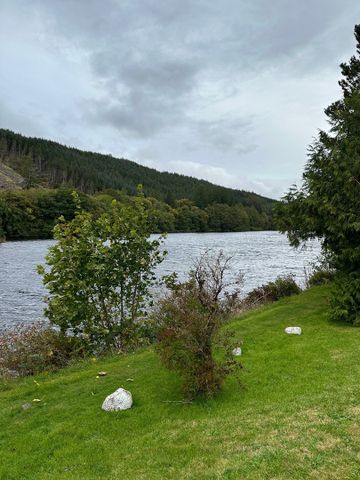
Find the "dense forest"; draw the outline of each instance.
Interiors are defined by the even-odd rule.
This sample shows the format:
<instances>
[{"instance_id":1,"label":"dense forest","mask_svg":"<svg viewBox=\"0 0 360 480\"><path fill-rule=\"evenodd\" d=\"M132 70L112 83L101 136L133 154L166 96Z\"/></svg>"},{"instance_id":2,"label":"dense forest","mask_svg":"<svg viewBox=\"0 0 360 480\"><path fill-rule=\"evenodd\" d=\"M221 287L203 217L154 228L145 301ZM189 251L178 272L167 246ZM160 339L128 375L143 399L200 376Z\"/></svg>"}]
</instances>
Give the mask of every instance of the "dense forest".
<instances>
[{"instance_id":1,"label":"dense forest","mask_svg":"<svg viewBox=\"0 0 360 480\"><path fill-rule=\"evenodd\" d=\"M155 170L125 159L118 159L109 155L87 152L61 145L52 141L26 137L8 130L0 129L0 236L9 239L32 238L50 238L52 227L60 214L70 219L74 213L71 191L75 189L82 194L84 208L97 212L102 212L113 198L126 203L137 192L137 186L141 184L151 212L154 217L155 230L172 232L203 231L229 231L264 230L273 228L272 211L275 201L250 192L218 186L206 181L187 176Z\"/></svg>"},{"instance_id":2,"label":"dense forest","mask_svg":"<svg viewBox=\"0 0 360 480\"><path fill-rule=\"evenodd\" d=\"M75 216L76 206L72 195L73 189L61 187L56 189L34 188L22 190L0 190L0 239L16 240L25 239L51 238L54 225L59 216L63 215L69 221ZM271 219L264 213L259 213L255 207L244 207L240 205L231 205L215 203L199 209L191 200L186 199L176 200L173 207L153 197L146 197L145 200L149 215L154 225L154 232L205 232L212 231L216 232L260 230L272 229ZM96 216L108 210L113 199L123 204L127 204L133 201L134 196L129 196L119 191L113 190L90 195L79 192L82 207Z\"/></svg>"}]
</instances>

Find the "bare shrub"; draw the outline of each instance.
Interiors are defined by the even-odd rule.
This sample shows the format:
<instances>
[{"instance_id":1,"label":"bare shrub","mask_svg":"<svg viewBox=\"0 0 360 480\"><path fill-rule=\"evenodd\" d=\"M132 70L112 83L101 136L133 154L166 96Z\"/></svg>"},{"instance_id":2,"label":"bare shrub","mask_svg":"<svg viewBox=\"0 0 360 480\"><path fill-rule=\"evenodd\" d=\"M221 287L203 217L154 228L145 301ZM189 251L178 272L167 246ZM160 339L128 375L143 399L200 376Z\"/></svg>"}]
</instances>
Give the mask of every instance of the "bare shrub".
<instances>
[{"instance_id":1,"label":"bare shrub","mask_svg":"<svg viewBox=\"0 0 360 480\"><path fill-rule=\"evenodd\" d=\"M84 354L83 349L79 341L73 337L68 337L53 329L48 325L40 322L32 325L19 325L14 328L0 332L0 377L4 378L8 377L32 375L44 371L51 371L65 366L73 359L82 357Z\"/></svg>"},{"instance_id":2,"label":"bare shrub","mask_svg":"<svg viewBox=\"0 0 360 480\"><path fill-rule=\"evenodd\" d=\"M176 281L174 277L169 280L167 284L169 291L167 295L159 301L155 313L157 328L157 348L161 361L167 368L177 371L183 379L183 388L185 395L189 398L200 396L211 397L219 390L226 376L240 369L242 365L232 356L232 351L235 345L230 332L220 332L220 328L239 295L240 287L242 283L242 275L234 282L226 282L225 273L229 268L231 257L225 257L222 252L216 256L207 251L196 263L193 270L189 274L188 280L181 283ZM227 290L232 287L231 293Z\"/></svg>"}]
</instances>

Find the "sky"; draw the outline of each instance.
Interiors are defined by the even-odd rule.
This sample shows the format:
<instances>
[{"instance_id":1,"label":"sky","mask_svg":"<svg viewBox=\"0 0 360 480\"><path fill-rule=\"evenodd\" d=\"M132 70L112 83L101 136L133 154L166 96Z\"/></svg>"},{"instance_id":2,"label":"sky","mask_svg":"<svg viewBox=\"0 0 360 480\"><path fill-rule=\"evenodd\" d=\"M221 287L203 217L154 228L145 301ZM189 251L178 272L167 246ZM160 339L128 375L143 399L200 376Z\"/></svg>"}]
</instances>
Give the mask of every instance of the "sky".
<instances>
[{"instance_id":1,"label":"sky","mask_svg":"<svg viewBox=\"0 0 360 480\"><path fill-rule=\"evenodd\" d=\"M355 53L354 25L360 21L360 0L64 0L0 0L0 126L26 135L51 139L67 145L129 159L162 171L171 171L206 179L220 185L253 191L274 198L280 198L292 184L300 182L308 147L320 128L327 129L324 108L340 96L338 82L340 75L339 64Z\"/></svg>"}]
</instances>

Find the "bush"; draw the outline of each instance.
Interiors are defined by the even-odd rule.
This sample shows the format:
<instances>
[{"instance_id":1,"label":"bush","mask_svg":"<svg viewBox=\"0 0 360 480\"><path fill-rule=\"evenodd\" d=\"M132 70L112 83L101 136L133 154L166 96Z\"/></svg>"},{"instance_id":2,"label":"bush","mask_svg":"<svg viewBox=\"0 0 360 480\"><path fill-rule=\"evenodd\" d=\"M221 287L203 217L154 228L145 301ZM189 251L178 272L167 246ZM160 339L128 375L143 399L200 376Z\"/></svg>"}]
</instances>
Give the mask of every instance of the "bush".
<instances>
[{"instance_id":1,"label":"bush","mask_svg":"<svg viewBox=\"0 0 360 480\"><path fill-rule=\"evenodd\" d=\"M207 253L198 261L186 282L179 283L175 280L168 282L169 294L160 301L155 312L157 325L158 339L157 350L164 365L180 374L183 380L183 388L185 395L189 398L200 396L211 397L219 390L226 376L241 367L240 363L234 359L232 352L234 345L230 333L220 333L220 328L229 311L229 306L238 295L238 289L226 295L224 275L229 263L222 253L216 258ZM222 353L221 359L215 359L214 354L215 349ZM240 277L235 285L240 285Z\"/></svg>"},{"instance_id":2,"label":"bush","mask_svg":"<svg viewBox=\"0 0 360 480\"><path fill-rule=\"evenodd\" d=\"M296 283L293 276L289 275L288 276L278 277L275 281L264 284L254 289L248 293L243 302L245 306L249 307L265 303L272 302L276 301L283 297L289 296L300 293L301 291L300 287Z\"/></svg>"},{"instance_id":3,"label":"bush","mask_svg":"<svg viewBox=\"0 0 360 480\"><path fill-rule=\"evenodd\" d=\"M328 270L315 270L310 276L308 280L308 284L310 288L311 287L325 284L330 282L334 280L335 276L335 272Z\"/></svg>"},{"instance_id":4,"label":"bush","mask_svg":"<svg viewBox=\"0 0 360 480\"><path fill-rule=\"evenodd\" d=\"M72 359L84 357L84 351L80 343L75 338L67 337L43 323L38 323L31 325L20 325L13 329L4 331L0 333L0 377L23 376L36 374L43 371L51 371L66 366Z\"/></svg>"},{"instance_id":5,"label":"bush","mask_svg":"<svg viewBox=\"0 0 360 480\"><path fill-rule=\"evenodd\" d=\"M89 351L97 354L112 349L124 349L136 346L141 320L146 314L146 310L150 302L150 288L155 282L154 268L165 257L159 250L161 239L150 239L152 225L148 218L143 197L139 196L128 205L120 205L114 200L109 211L101 215L97 218L79 208L74 219L69 222L62 221L55 227L54 234L57 244L51 247L46 259L49 270L41 266L37 269L43 277L43 282L49 291L45 313L52 324L57 325L64 334L68 332L86 342Z\"/></svg>"},{"instance_id":6,"label":"bush","mask_svg":"<svg viewBox=\"0 0 360 480\"><path fill-rule=\"evenodd\" d=\"M331 293L330 303L331 307L331 311L330 316L332 320L350 323L356 326L360 326L360 272L354 272L347 275L338 275L335 280Z\"/></svg>"},{"instance_id":7,"label":"bush","mask_svg":"<svg viewBox=\"0 0 360 480\"><path fill-rule=\"evenodd\" d=\"M305 271L306 277L306 287L308 288L328 283L334 280L336 275L336 270L334 266L334 260L333 255L329 252L322 252L321 256L318 257L317 262L312 264L312 269L309 275Z\"/></svg>"}]
</instances>

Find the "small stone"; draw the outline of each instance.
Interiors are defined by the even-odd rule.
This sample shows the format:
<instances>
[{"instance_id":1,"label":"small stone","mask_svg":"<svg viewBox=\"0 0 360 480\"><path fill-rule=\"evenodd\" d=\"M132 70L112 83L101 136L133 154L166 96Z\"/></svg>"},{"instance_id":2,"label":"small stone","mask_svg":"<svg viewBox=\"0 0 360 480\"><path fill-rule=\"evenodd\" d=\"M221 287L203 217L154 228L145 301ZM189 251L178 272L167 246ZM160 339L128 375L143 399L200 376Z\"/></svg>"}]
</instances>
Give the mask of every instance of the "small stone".
<instances>
[{"instance_id":1,"label":"small stone","mask_svg":"<svg viewBox=\"0 0 360 480\"><path fill-rule=\"evenodd\" d=\"M106 397L102 405L102 409L106 411L116 411L125 410L131 408L133 403L132 394L128 391L122 388L119 388L113 393Z\"/></svg>"},{"instance_id":2,"label":"small stone","mask_svg":"<svg viewBox=\"0 0 360 480\"><path fill-rule=\"evenodd\" d=\"M232 350L232 355L235 356L240 356L242 355L242 351L241 347L237 347Z\"/></svg>"},{"instance_id":3,"label":"small stone","mask_svg":"<svg viewBox=\"0 0 360 480\"><path fill-rule=\"evenodd\" d=\"M285 328L285 333L289 334L300 335L301 335L302 331L301 327L289 327Z\"/></svg>"}]
</instances>

